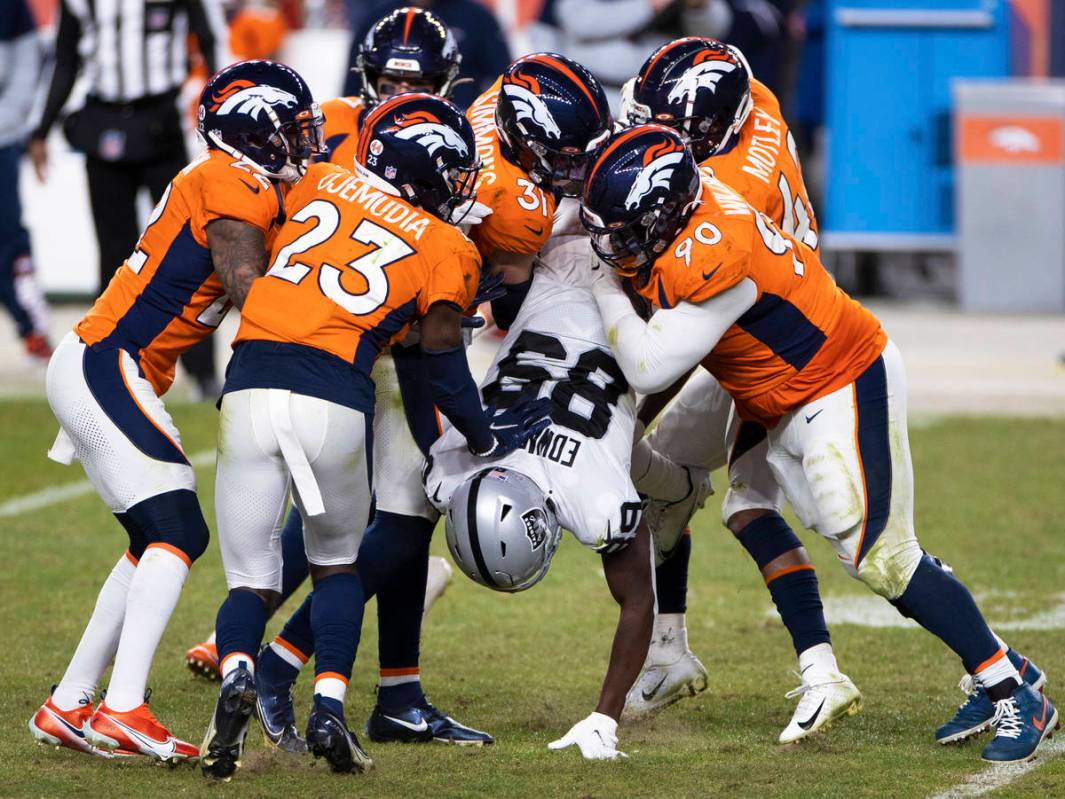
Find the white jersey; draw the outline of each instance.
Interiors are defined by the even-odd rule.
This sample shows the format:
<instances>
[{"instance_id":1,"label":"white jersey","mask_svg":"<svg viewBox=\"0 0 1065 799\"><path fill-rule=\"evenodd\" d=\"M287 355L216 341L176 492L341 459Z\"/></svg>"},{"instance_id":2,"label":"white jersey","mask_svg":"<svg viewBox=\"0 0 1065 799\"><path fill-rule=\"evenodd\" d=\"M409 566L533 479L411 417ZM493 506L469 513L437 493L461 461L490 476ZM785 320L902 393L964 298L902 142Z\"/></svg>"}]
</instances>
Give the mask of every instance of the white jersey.
<instances>
[{"instance_id":1,"label":"white jersey","mask_svg":"<svg viewBox=\"0 0 1065 799\"><path fill-rule=\"evenodd\" d=\"M507 407L519 399L552 398L551 426L523 448L490 463L469 454L463 435L450 428L432 447L425 489L432 503L444 513L454 491L470 477L490 465L513 469L532 479L555 503L560 523L586 545L599 550L634 535L640 518L640 501L629 474L635 423L635 397L612 355L589 282L592 250L576 216L577 202L566 199L556 213L555 233L540 254L529 293L480 386L485 406Z\"/></svg>"}]
</instances>

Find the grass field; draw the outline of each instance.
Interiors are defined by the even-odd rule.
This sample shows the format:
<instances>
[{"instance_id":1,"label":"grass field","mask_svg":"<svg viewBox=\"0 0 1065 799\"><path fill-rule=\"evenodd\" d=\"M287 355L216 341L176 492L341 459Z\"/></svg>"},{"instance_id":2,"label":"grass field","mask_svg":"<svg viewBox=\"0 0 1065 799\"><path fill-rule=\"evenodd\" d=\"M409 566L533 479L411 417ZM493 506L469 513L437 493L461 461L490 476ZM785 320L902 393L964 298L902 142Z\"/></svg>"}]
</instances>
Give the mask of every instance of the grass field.
<instances>
[{"instance_id":1,"label":"grass field","mask_svg":"<svg viewBox=\"0 0 1065 799\"><path fill-rule=\"evenodd\" d=\"M0 625L8 642L0 656L0 796L334 796L636 796L921 797L934 795L989 769L979 761L980 743L947 749L933 744L932 732L960 703L958 662L940 643L916 629L839 624L831 630L841 665L865 693L863 713L796 747L780 748L774 741L792 711L783 694L795 685L791 646L752 564L718 523L716 496L696 520L688 623L692 647L711 671L711 690L644 721L621 725L619 746L632 757L621 763L585 763L574 749L550 753L545 745L594 708L616 615L595 557L567 539L546 581L526 595L499 596L459 576L426 621L422 663L426 689L439 707L498 736L498 745L478 752L437 746L368 746L378 766L369 776L337 777L320 765L266 750L258 733L252 734L244 768L229 785L207 785L197 769L153 767L143 761L116 765L33 744L25 723L62 672L92 607L97 589L124 545L124 536L99 499L90 494L3 519ZM917 481L917 525L924 547L946 560L983 599L985 610L1011 643L1049 672L1049 695L1065 695L1065 504L1065 422L953 419L911 431ZM178 734L199 743L213 704L216 687L192 678L181 663L184 649L207 633L225 587L215 543L196 565L159 651L152 679L154 711ZM0 402L0 502L83 478L80 467L64 468L43 458L56 428L44 401ZM370 611L348 699L349 718L360 725L372 707L376 670L376 623ZM1065 758L1046 755L1039 765L993 795L1037 797L1065 796ZM835 608L867 595L841 572L828 545L803 533L819 570L823 593ZM210 407L177 406L172 410L190 454L213 446L215 415ZM199 469L205 512L213 520L213 475ZM298 700L303 719L308 695L305 679Z\"/></svg>"}]
</instances>

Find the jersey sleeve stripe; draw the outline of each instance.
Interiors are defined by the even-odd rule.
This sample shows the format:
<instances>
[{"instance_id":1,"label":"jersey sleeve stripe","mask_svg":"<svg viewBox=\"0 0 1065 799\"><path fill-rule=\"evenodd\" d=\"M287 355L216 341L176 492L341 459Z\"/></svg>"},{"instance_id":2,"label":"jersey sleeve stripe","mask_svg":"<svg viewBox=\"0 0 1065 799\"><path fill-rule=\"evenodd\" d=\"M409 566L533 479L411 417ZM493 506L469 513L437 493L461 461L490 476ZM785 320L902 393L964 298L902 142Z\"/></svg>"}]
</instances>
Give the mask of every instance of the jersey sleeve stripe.
<instances>
[{"instance_id":1,"label":"jersey sleeve stripe","mask_svg":"<svg viewBox=\"0 0 1065 799\"><path fill-rule=\"evenodd\" d=\"M826 341L826 334L815 325L792 303L781 297L764 291L758 301L736 321L738 326L767 347L776 355L797 371L801 371L814 357Z\"/></svg>"}]
</instances>

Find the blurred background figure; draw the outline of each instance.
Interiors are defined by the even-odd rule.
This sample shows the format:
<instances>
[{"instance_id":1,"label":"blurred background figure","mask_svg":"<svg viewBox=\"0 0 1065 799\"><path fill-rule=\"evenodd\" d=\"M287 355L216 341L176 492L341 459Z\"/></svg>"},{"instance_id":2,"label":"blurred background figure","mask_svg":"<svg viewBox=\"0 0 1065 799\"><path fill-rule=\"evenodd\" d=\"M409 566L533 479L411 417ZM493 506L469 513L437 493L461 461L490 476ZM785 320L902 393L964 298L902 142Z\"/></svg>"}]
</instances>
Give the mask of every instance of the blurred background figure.
<instances>
[{"instance_id":1,"label":"blurred background figure","mask_svg":"<svg viewBox=\"0 0 1065 799\"><path fill-rule=\"evenodd\" d=\"M471 79L455 86L451 99L462 108L467 107L500 76L511 60L510 50L496 17L481 3L474 0L418 0L414 2L347 0L353 37L349 61L349 70L355 67L359 48L373 24L390 11L406 6L414 6L431 10L453 31L462 57L460 77ZM358 96L361 86L361 80L357 72L348 72L342 94L346 96Z\"/></svg>"},{"instance_id":2,"label":"blurred background figure","mask_svg":"<svg viewBox=\"0 0 1065 799\"><path fill-rule=\"evenodd\" d=\"M39 179L45 180L48 160L47 136L67 101L79 75L84 71L89 90L83 107L67 115L62 128L72 147L84 153L92 214L100 252L99 273L101 292L136 245L139 228L137 194L144 187L150 192L153 202L158 202L172 177L189 162L178 107L179 90L189 74L189 33L193 35L209 74L222 64L218 52L226 26L218 0L186 0L182 3L152 2L148 0L61 0L55 50L55 67L40 123L30 137L29 152ZM204 398L214 398L218 389L212 344L209 337L188 352L182 360Z\"/></svg>"},{"instance_id":3,"label":"blurred background figure","mask_svg":"<svg viewBox=\"0 0 1065 799\"><path fill-rule=\"evenodd\" d=\"M282 44L288 29L288 24L278 4L269 0L251 0L236 11L229 23L229 48L235 60L262 59L278 59Z\"/></svg>"},{"instance_id":4,"label":"blurred background figure","mask_svg":"<svg viewBox=\"0 0 1065 799\"><path fill-rule=\"evenodd\" d=\"M13 318L17 333L23 339L26 355L34 361L45 363L52 353L47 336L47 308L34 273L29 234L22 224L18 174L28 119L33 107L40 70L41 55L34 21L24 0L0 0L0 301Z\"/></svg>"}]
</instances>

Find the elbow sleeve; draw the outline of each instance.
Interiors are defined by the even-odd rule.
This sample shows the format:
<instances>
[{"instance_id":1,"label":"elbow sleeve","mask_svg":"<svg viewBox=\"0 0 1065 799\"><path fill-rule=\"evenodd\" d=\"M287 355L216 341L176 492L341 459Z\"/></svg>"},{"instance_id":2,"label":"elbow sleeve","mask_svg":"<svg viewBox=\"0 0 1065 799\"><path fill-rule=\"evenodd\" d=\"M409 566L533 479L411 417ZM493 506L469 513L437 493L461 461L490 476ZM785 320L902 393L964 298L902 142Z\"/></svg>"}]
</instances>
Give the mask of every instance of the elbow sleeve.
<instances>
[{"instance_id":1,"label":"elbow sleeve","mask_svg":"<svg viewBox=\"0 0 1065 799\"><path fill-rule=\"evenodd\" d=\"M531 287L531 279L515 284L504 284L507 294L491 301L491 306L493 318L498 328L505 331L511 327Z\"/></svg>"}]
</instances>

